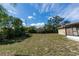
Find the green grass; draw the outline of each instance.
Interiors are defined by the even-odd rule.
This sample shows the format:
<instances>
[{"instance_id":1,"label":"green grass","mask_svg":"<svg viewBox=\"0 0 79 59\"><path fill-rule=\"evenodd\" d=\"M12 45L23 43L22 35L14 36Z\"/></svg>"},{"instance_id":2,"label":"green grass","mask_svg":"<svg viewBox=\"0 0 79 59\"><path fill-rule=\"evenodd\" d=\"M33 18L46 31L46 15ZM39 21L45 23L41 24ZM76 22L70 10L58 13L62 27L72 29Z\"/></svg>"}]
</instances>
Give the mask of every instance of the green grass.
<instances>
[{"instance_id":1,"label":"green grass","mask_svg":"<svg viewBox=\"0 0 79 59\"><path fill-rule=\"evenodd\" d=\"M67 56L72 55L70 56L75 55L79 55L79 42L74 41L66 39L65 37L57 34L32 34L32 37L26 39L21 42L19 42L11 44L4 45L0 45L0 55L11 55L24 56L22 55L29 56L60 56L58 55L62 56L64 55L65 56L69 55Z\"/></svg>"}]
</instances>

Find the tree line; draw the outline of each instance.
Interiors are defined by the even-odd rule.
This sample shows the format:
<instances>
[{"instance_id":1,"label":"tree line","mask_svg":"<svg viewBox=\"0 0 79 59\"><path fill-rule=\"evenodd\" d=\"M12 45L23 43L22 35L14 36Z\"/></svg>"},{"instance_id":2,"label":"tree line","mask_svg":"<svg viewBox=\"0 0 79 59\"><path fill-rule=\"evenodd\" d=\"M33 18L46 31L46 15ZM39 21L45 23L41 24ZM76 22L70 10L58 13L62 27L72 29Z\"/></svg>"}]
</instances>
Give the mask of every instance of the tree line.
<instances>
[{"instance_id":1,"label":"tree line","mask_svg":"<svg viewBox=\"0 0 79 59\"><path fill-rule=\"evenodd\" d=\"M13 16L9 16L8 13L8 12L1 4L0 7L0 39L8 39L18 37L25 36L26 34L24 27L22 24L22 20L18 18Z\"/></svg>"},{"instance_id":2,"label":"tree line","mask_svg":"<svg viewBox=\"0 0 79 59\"><path fill-rule=\"evenodd\" d=\"M55 17L51 16L53 17L49 17L47 23L42 27L37 28L34 26L27 27L26 30L30 33L58 33L58 27L61 27L59 26L64 25L70 23L70 21L66 20L64 22L64 18L63 18L59 16L53 16Z\"/></svg>"},{"instance_id":3,"label":"tree line","mask_svg":"<svg viewBox=\"0 0 79 59\"><path fill-rule=\"evenodd\" d=\"M7 39L19 37L24 36L28 37L30 35L27 33L57 33L58 31L58 27L62 25L59 23L65 19L59 16L54 16L53 18L53 16L48 18L48 20L46 24L42 27L36 28L35 26L25 27L23 26L22 21L22 20L16 17L8 15L8 11L1 5L0 6L0 39L4 39L7 38ZM71 23L68 21L64 21L62 24ZM14 6L17 4L12 4Z\"/></svg>"}]
</instances>

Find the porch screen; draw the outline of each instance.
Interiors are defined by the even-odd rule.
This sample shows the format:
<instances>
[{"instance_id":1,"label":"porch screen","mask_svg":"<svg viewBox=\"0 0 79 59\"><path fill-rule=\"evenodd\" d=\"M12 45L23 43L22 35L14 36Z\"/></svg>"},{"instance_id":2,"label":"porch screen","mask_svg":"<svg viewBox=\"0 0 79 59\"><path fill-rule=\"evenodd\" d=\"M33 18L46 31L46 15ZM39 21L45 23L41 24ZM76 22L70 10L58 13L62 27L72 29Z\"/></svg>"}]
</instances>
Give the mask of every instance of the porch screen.
<instances>
[{"instance_id":1,"label":"porch screen","mask_svg":"<svg viewBox=\"0 0 79 59\"><path fill-rule=\"evenodd\" d=\"M77 33L77 28L75 28L77 27L73 28L73 35L75 36L79 35Z\"/></svg>"},{"instance_id":2,"label":"porch screen","mask_svg":"<svg viewBox=\"0 0 79 59\"><path fill-rule=\"evenodd\" d=\"M67 31L67 35L73 35L72 28L68 28L66 29Z\"/></svg>"}]
</instances>

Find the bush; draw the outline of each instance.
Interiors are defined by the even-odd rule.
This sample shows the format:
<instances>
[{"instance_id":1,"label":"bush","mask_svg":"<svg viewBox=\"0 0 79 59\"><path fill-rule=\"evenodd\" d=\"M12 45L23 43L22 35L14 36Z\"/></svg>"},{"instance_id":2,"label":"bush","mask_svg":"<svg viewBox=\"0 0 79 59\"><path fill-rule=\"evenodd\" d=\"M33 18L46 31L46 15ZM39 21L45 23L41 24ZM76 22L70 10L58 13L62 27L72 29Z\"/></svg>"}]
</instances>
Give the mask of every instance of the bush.
<instances>
[{"instance_id":1,"label":"bush","mask_svg":"<svg viewBox=\"0 0 79 59\"><path fill-rule=\"evenodd\" d=\"M14 29L5 27L4 26L1 30L0 35L0 39L9 39L17 37L26 36L28 37L30 35L26 33L24 28L23 27Z\"/></svg>"},{"instance_id":2,"label":"bush","mask_svg":"<svg viewBox=\"0 0 79 59\"><path fill-rule=\"evenodd\" d=\"M27 32L32 33L36 33L36 28L33 26L29 27L26 29Z\"/></svg>"}]
</instances>

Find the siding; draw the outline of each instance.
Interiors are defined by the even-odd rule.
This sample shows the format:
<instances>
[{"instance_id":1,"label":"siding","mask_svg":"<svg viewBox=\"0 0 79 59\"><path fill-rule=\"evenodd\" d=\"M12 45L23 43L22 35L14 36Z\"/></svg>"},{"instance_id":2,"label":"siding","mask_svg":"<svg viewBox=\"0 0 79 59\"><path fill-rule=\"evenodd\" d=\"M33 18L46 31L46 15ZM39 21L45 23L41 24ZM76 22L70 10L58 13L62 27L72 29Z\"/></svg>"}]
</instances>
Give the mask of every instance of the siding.
<instances>
[{"instance_id":1,"label":"siding","mask_svg":"<svg viewBox=\"0 0 79 59\"><path fill-rule=\"evenodd\" d=\"M58 30L58 34L62 35L66 35L65 28L60 29Z\"/></svg>"}]
</instances>

